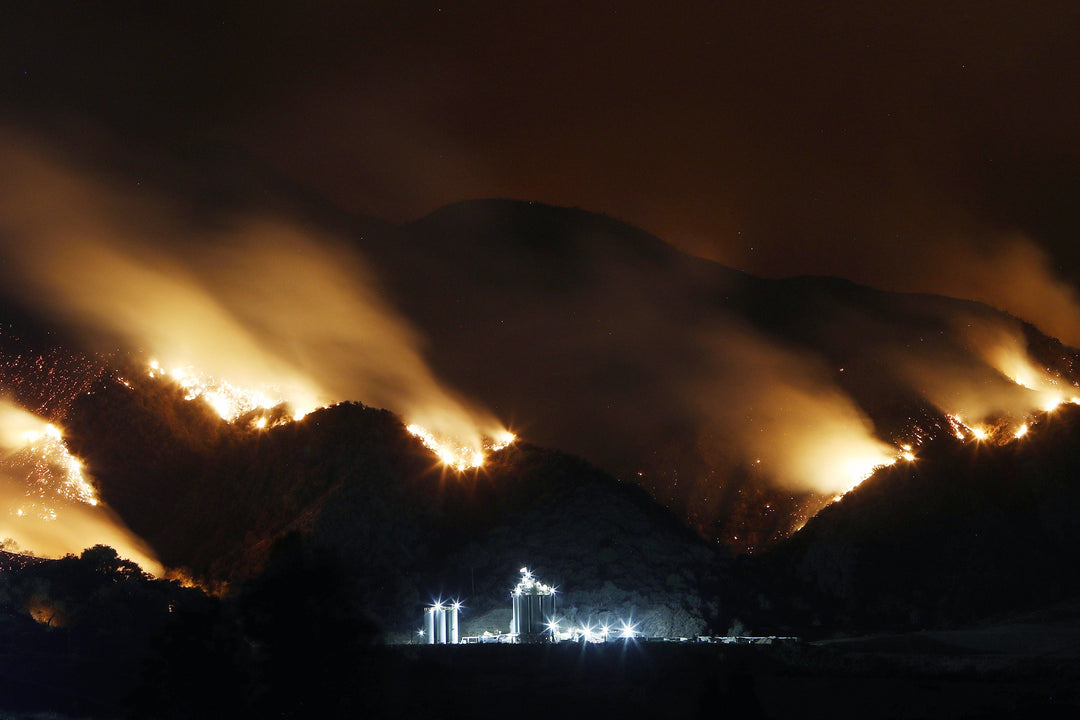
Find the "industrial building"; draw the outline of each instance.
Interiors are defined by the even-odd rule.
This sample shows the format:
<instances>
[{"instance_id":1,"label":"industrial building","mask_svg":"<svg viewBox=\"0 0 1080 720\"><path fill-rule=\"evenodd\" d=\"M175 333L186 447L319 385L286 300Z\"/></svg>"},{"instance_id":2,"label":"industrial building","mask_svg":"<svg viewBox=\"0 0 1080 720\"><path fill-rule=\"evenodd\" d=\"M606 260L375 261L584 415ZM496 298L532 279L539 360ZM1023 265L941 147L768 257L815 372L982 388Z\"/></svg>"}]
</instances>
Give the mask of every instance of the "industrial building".
<instances>
[{"instance_id":1,"label":"industrial building","mask_svg":"<svg viewBox=\"0 0 1080 720\"><path fill-rule=\"evenodd\" d=\"M420 633L426 644L459 644L459 619L460 603L456 601L447 605L440 601L424 609L424 626Z\"/></svg>"},{"instance_id":2,"label":"industrial building","mask_svg":"<svg viewBox=\"0 0 1080 720\"><path fill-rule=\"evenodd\" d=\"M486 631L481 636L460 638L458 629L460 602L447 603L439 601L424 609L424 626L418 633L421 644L438 645L444 644L561 642L565 641L600 643L615 639L631 640L640 636L635 624L625 621L617 628L606 625L593 626L589 624L578 626L562 627L556 612L557 589L538 580L527 567L521 567L519 581L511 591L512 615L509 633L493 633Z\"/></svg>"},{"instance_id":3,"label":"industrial building","mask_svg":"<svg viewBox=\"0 0 1080 720\"><path fill-rule=\"evenodd\" d=\"M482 641L507 642L538 642L545 639L552 639L551 628L555 618L555 603L556 589L539 581L527 568L522 567L520 580L511 592L512 616L510 634L492 635L490 640L486 638ZM430 645L457 644L463 641L459 635L459 622L460 602L446 603L440 600L424 609L424 620L422 628L418 633L421 643ZM463 642L480 642L481 638L467 638Z\"/></svg>"},{"instance_id":4,"label":"industrial building","mask_svg":"<svg viewBox=\"0 0 1080 720\"><path fill-rule=\"evenodd\" d=\"M800 638L785 636L747 636L643 637L633 620L618 620L618 626L605 622L564 625L556 615L556 588L539 581L527 567L522 567L520 580L511 591L512 615L509 633L484 631L481 636L459 637L459 613L462 607L459 601L448 602L438 601L424 609L424 626L418 633L420 644L438 645L447 644L568 642L587 643L605 643L615 641L635 641L639 639L655 642L666 642L753 645L791 644L800 642Z\"/></svg>"},{"instance_id":5,"label":"industrial building","mask_svg":"<svg viewBox=\"0 0 1080 720\"><path fill-rule=\"evenodd\" d=\"M534 577L526 566L520 569L522 577L511 593L513 612L511 626L511 634L515 636L518 642L536 642L541 640L555 618L555 603L556 589L541 582Z\"/></svg>"}]
</instances>

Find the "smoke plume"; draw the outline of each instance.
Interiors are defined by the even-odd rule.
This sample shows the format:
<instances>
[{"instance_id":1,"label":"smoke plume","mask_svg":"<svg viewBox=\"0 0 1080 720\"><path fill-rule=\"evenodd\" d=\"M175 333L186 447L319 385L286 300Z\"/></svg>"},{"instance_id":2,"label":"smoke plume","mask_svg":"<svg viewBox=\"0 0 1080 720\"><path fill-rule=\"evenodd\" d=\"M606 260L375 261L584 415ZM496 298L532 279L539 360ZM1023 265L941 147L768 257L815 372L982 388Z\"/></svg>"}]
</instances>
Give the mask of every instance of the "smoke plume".
<instances>
[{"instance_id":1,"label":"smoke plume","mask_svg":"<svg viewBox=\"0 0 1080 720\"><path fill-rule=\"evenodd\" d=\"M128 530L113 512L92 497L92 490L86 486L79 461L67 454L60 438L60 429L7 401L0 401L0 540L7 549L49 557L78 554L86 548L98 544L106 544L116 549L120 555L135 561L146 571L156 575L162 575L162 567L148 547Z\"/></svg>"},{"instance_id":2,"label":"smoke plume","mask_svg":"<svg viewBox=\"0 0 1080 720\"><path fill-rule=\"evenodd\" d=\"M442 386L424 360L419 336L378 294L374 279L359 257L338 239L283 218L219 214L209 221L186 210L179 202L113 177L94 175L70 165L43 146L9 133L3 137L8 159L0 177L0 227L8 282L24 302L77 330L92 348L140 351L166 368L189 367L236 385L264 389L304 411L337 401L354 400L391 409L439 436L479 449L482 435L493 435L501 428L490 412L474 408Z\"/></svg>"},{"instance_id":3,"label":"smoke plume","mask_svg":"<svg viewBox=\"0 0 1080 720\"><path fill-rule=\"evenodd\" d=\"M898 450L875 437L873 424L843 390L831 382L817 359L785 349L734 324L710 343L715 372L708 388L694 387L689 397L698 399L702 436L712 438L714 445L763 477L795 491L834 494L846 492L878 467L894 461Z\"/></svg>"}]
</instances>

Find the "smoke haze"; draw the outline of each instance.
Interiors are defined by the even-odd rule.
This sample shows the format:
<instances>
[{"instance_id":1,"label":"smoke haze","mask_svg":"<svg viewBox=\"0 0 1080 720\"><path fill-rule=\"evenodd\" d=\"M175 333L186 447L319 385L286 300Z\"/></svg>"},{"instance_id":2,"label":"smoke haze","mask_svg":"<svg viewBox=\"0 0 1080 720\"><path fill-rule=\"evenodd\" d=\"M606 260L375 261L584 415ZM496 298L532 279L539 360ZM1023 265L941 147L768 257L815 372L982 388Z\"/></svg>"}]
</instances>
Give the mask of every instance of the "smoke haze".
<instances>
[{"instance_id":1,"label":"smoke haze","mask_svg":"<svg viewBox=\"0 0 1080 720\"><path fill-rule=\"evenodd\" d=\"M22 301L77 329L85 342L98 351L118 346L158 360L165 369L189 366L235 385L265 389L302 410L348 399L388 408L435 433L479 449L482 435L492 435L501 428L490 412L473 408L440 385L423 359L421 341L402 317L379 298L373 278L356 255L333 238L281 218L226 215L207 222L186 217L176 204L147 190L129 187L122 193L110 179L70 167L39 144L9 133L3 137L9 159L2 172L0 210L8 282Z\"/></svg>"},{"instance_id":2,"label":"smoke haze","mask_svg":"<svg viewBox=\"0 0 1080 720\"><path fill-rule=\"evenodd\" d=\"M120 555L136 562L147 572L160 576L164 570L145 543L135 536L113 512L96 500L85 502L65 483L68 468L62 464L78 461L66 455L66 451L43 453L31 448L31 438L52 435L51 442L59 442L59 430L45 421L5 400L0 402L0 540L9 551L29 552L43 557L58 557L68 554L76 554L93 545L104 544L113 547Z\"/></svg>"},{"instance_id":3,"label":"smoke haze","mask_svg":"<svg viewBox=\"0 0 1080 720\"><path fill-rule=\"evenodd\" d=\"M850 396L830 381L818 359L786 350L733 325L710 343L716 368L709 388L693 387L687 397L700 404L702 437L710 437L732 458L753 469L763 478L795 491L834 495L848 491L877 467L895 460L897 449L876 438L873 425Z\"/></svg>"},{"instance_id":4,"label":"smoke haze","mask_svg":"<svg viewBox=\"0 0 1080 720\"><path fill-rule=\"evenodd\" d=\"M831 281L757 279L677 252L659 240L607 217L528 203L478 201L450 206L418 222L354 240L377 262L378 278L346 239L288 216L237 209L194 212L182 193L174 197L113 174L93 173L20 134L7 133L10 161L0 176L0 212L8 290L23 303L77 330L93 349L134 351L159 361L163 371L187 368L288 400L301 411L345 399L388 408L429 431L477 449L502 428L481 402L522 423L529 440L577 453L683 507L713 513L754 501L761 488L820 498L846 492L879 466L896 462L920 418L911 400L974 423L1004 415L1015 425L1052 403L1069 379L1051 377L1030 360L1018 321L940 298L884 294ZM1017 244L1013 254L974 265L970 278L1003 274L1013 265L1035 286L1050 273L1040 256ZM1044 293L1014 294L1055 302L1064 326L1070 324L1068 287L1051 285Z\"/></svg>"}]
</instances>

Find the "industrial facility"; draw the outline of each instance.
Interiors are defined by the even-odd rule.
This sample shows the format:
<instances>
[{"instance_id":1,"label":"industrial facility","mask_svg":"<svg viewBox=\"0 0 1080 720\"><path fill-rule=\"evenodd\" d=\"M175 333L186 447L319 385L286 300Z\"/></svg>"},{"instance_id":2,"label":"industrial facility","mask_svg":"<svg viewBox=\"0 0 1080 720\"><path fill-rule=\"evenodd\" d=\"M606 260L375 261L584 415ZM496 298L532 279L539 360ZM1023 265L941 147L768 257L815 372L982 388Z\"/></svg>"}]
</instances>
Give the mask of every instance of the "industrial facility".
<instances>
[{"instance_id":1,"label":"industrial facility","mask_svg":"<svg viewBox=\"0 0 1080 720\"><path fill-rule=\"evenodd\" d=\"M522 577L511 593L513 612L511 627L511 634L516 636L517 642L536 642L544 638L544 633L550 634L551 623L555 622L555 603L556 589L537 580L525 566L520 569Z\"/></svg>"},{"instance_id":2,"label":"industrial facility","mask_svg":"<svg viewBox=\"0 0 1080 720\"><path fill-rule=\"evenodd\" d=\"M419 633L427 644L459 644L459 613L461 606L459 602L455 601L447 605L439 601L432 606L424 608L424 627Z\"/></svg>"},{"instance_id":3,"label":"industrial facility","mask_svg":"<svg viewBox=\"0 0 1080 720\"><path fill-rule=\"evenodd\" d=\"M511 591L512 611L511 625L509 634L487 634L482 638L465 638L464 642L534 642L557 640L551 628L558 626L555 617L555 603L556 589L537 580L527 567L521 567L521 579ZM424 609L424 624L418 634L423 644L458 644L463 642L459 635L459 613L462 605L457 601L446 603L440 600Z\"/></svg>"},{"instance_id":4,"label":"industrial facility","mask_svg":"<svg viewBox=\"0 0 1080 720\"><path fill-rule=\"evenodd\" d=\"M522 567L520 580L511 591L512 615L509 633L485 631L481 636L459 637L459 614L462 607L459 601L448 602L438 601L424 608L424 626L417 634L421 644L436 645L448 644L569 642L592 643L605 643L610 641L643 639L656 642L690 642L724 644L763 645L795 643L800 642L798 637L758 636L643 637L633 621L622 620L617 627L604 624L594 625L590 623L563 627L556 613L557 588L539 581L527 567Z\"/></svg>"}]
</instances>

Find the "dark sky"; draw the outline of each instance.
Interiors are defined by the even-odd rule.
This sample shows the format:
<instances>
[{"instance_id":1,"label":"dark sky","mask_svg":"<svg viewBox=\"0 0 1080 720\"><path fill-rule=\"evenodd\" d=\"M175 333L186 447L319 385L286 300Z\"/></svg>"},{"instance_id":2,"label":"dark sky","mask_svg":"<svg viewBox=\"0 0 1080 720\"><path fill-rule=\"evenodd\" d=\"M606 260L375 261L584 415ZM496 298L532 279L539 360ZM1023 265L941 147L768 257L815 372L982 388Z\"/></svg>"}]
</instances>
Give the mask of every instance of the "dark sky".
<instances>
[{"instance_id":1,"label":"dark sky","mask_svg":"<svg viewBox=\"0 0 1080 720\"><path fill-rule=\"evenodd\" d=\"M932 290L984 299L1028 317L1036 311L1022 306L1032 286L1064 279L1073 284L1049 293L1045 305L1069 299L1080 274L1080 5L1074 2L532 2L199 2L181 3L105 2L25 3L4 12L0 41L0 116L76 144L89 141L85 128L182 156L220 147L237 148L347 210L395 221L412 220L446 203L474 197L514 197L608 212L682 247L761 275L834 274L890 289ZM1062 319L1057 333L1080 338L1079 314Z\"/></svg>"}]
</instances>

